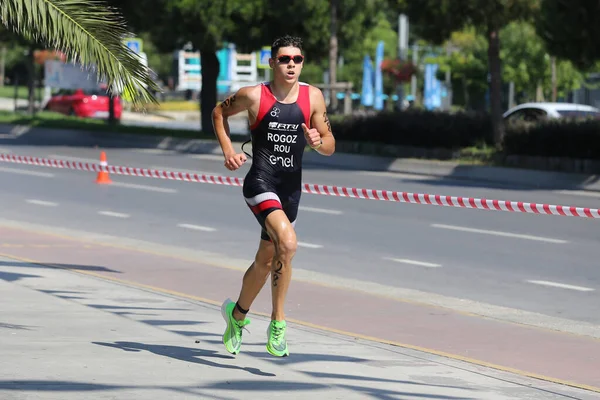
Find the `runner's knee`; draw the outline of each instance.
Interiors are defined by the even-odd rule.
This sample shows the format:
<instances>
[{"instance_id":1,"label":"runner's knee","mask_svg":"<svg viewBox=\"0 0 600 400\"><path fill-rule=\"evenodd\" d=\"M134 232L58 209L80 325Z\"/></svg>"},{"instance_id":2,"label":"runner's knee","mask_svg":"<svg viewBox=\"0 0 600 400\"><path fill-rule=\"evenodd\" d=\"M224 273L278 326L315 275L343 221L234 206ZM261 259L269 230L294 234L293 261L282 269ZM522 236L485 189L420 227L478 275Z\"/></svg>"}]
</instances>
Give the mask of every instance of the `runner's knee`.
<instances>
[{"instance_id":1,"label":"runner's knee","mask_svg":"<svg viewBox=\"0 0 600 400\"><path fill-rule=\"evenodd\" d=\"M291 259L296 252L297 248L297 241L296 236L292 229L290 232L286 231L278 236L276 242L277 251L279 256L285 259Z\"/></svg>"}]
</instances>

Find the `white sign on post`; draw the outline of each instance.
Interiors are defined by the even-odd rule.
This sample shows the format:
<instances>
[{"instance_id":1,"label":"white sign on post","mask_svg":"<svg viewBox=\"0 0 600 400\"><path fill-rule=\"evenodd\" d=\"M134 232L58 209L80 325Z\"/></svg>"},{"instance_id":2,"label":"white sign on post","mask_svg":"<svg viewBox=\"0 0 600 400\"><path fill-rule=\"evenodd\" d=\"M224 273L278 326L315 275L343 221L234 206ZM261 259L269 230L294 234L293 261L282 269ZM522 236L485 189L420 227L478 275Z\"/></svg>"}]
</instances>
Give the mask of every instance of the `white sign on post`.
<instances>
[{"instance_id":1,"label":"white sign on post","mask_svg":"<svg viewBox=\"0 0 600 400\"><path fill-rule=\"evenodd\" d=\"M47 87L61 89L96 89L99 85L97 74L90 68L84 68L83 66L71 63L64 63L58 60L47 60L45 63L45 86Z\"/></svg>"}]
</instances>

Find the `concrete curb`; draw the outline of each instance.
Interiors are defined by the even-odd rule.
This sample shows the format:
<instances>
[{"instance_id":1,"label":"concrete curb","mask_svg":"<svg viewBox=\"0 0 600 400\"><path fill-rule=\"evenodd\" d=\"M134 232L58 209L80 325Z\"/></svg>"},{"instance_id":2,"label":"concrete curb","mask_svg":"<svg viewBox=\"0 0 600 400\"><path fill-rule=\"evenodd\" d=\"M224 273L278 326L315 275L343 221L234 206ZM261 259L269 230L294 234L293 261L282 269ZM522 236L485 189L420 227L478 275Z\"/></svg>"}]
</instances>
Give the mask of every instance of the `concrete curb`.
<instances>
[{"instance_id":1,"label":"concrete curb","mask_svg":"<svg viewBox=\"0 0 600 400\"><path fill-rule=\"evenodd\" d=\"M455 179L543 189L564 189L594 191L600 191L600 175L582 174L525 169L519 168L470 165L447 161L422 160L406 158L397 158L337 152L333 157L326 157L308 150L303 157L306 165L319 166L332 169L382 171L431 176L443 179ZM118 147L151 148L197 154L222 154L217 140L207 139L189 139L161 136L148 136L144 135L43 128L5 124L0 124L0 145L16 145L55 146L66 145L73 146L114 148ZM234 147L239 151L243 142L248 139L248 135L234 136Z\"/></svg>"}]
</instances>

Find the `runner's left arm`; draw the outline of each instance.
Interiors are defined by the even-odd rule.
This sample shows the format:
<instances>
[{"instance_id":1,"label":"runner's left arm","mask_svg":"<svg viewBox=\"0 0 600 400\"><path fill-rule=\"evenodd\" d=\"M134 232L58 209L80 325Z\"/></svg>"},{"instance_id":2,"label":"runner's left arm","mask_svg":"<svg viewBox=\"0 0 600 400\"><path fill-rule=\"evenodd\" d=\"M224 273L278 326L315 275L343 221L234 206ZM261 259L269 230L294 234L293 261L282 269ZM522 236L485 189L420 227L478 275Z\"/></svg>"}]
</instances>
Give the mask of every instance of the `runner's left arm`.
<instances>
[{"instance_id":1,"label":"runner's left arm","mask_svg":"<svg viewBox=\"0 0 600 400\"><path fill-rule=\"evenodd\" d=\"M316 151L323 155L330 156L335 152L335 140L327 113L327 110L325 100L321 90L315 87L311 86L311 90L310 95L312 107L313 108L311 118L311 128L316 128L321 137L322 143L315 151Z\"/></svg>"}]
</instances>

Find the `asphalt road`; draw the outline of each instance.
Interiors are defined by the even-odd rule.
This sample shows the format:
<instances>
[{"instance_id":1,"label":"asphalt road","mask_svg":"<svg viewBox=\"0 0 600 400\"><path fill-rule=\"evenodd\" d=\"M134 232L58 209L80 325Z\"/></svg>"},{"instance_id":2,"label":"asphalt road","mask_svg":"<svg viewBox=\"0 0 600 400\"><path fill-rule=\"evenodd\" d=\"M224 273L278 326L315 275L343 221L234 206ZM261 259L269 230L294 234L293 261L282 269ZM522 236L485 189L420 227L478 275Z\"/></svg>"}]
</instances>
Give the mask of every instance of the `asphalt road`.
<instances>
[{"instance_id":1,"label":"asphalt road","mask_svg":"<svg viewBox=\"0 0 600 400\"><path fill-rule=\"evenodd\" d=\"M301 246L294 262L295 267L340 277L421 291L540 313L551 316L599 324L600 274L597 262L600 238L599 221L577 218L487 211L353 199L303 194L297 228ZM259 227L243 200L240 188L112 175L113 185L96 185L94 173L0 163L0 218L76 229L225 254L230 257L252 260L258 243ZM304 182L366 188L579 206L598 207L600 196L517 189L418 176L323 169L307 166ZM149 150L111 149L107 152L109 164L146 167L243 177L249 165L234 173L227 171L218 155L189 155ZM97 162L99 149L65 147L4 146L2 150L18 154Z\"/></svg>"}]
</instances>

